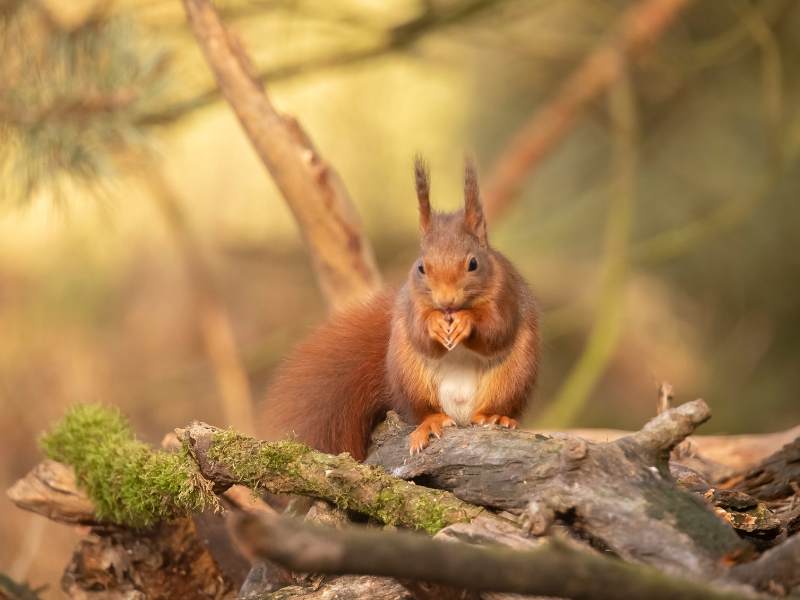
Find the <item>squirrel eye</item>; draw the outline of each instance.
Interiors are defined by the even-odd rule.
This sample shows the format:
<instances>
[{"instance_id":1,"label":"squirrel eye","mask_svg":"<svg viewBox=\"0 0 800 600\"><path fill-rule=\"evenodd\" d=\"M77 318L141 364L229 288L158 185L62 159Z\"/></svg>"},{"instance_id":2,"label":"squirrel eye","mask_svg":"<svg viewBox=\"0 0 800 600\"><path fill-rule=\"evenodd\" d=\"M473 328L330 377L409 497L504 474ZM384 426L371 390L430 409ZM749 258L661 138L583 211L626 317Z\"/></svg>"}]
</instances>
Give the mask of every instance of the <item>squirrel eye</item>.
<instances>
[{"instance_id":1,"label":"squirrel eye","mask_svg":"<svg viewBox=\"0 0 800 600\"><path fill-rule=\"evenodd\" d=\"M424 266L422 262L420 262L418 266L418 272L421 274L425 274L425 271Z\"/></svg>"},{"instance_id":2,"label":"squirrel eye","mask_svg":"<svg viewBox=\"0 0 800 600\"><path fill-rule=\"evenodd\" d=\"M468 264L468 271L474 271L477 269L478 265L477 259L475 257L471 257Z\"/></svg>"}]
</instances>

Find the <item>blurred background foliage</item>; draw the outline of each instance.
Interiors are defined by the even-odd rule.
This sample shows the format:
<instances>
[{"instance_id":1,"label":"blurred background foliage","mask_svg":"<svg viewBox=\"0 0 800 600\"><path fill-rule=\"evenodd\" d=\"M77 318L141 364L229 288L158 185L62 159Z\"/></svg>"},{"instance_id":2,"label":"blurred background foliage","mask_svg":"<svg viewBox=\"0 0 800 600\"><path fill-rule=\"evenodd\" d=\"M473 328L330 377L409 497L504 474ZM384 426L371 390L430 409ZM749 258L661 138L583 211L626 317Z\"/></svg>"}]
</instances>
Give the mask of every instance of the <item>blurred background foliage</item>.
<instances>
[{"instance_id":1,"label":"blurred background foliage","mask_svg":"<svg viewBox=\"0 0 800 600\"><path fill-rule=\"evenodd\" d=\"M36 435L75 401L103 401L121 406L150 441L193 418L223 423L219 385L194 297L211 280L211 297L225 314L246 379L242 392L259 398L276 363L291 345L324 317L324 309L295 224L215 86L176 0L0 0L0 440L0 482L5 488L37 461ZM562 144L545 159L506 212L490 226L494 244L514 260L534 287L544 309L544 373L526 425L637 427L654 412L656 384L664 378L674 384L679 401L703 396L715 414L705 431L754 432L785 428L800 421L800 255L796 230L800 222L800 6L792 0L697 0L607 95L594 102ZM296 115L349 186L387 282L400 282L416 252L416 218L410 164L415 151L431 163L434 203L446 209L459 205L463 152L474 152L484 174L527 118L548 101L558 84L605 35L630 3L619 0L307 0L219 0L219 11L250 51L277 107ZM15 511L2 499L0 570L50 584L53 597L72 533ZM44 537L62 551L33 555Z\"/></svg>"}]
</instances>

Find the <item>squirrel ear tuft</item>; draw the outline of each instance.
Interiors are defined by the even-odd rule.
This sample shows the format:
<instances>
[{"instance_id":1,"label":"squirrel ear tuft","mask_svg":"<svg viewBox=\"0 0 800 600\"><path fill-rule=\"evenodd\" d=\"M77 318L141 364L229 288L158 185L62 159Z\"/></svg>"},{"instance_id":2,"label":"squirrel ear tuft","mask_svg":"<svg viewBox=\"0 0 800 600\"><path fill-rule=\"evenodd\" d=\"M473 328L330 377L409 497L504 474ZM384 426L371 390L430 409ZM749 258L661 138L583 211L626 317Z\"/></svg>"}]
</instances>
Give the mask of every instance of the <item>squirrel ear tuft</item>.
<instances>
[{"instance_id":1,"label":"squirrel ear tuft","mask_svg":"<svg viewBox=\"0 0 800 600\"><path fill-rule=\"evenodd\" d=\"M429 227L431 219L431 209L429 196L430 190L430 184L428 167L420 155L416 155L414 161L415 185L419 208L420 228L424 233Z\"/></svg>"},{"instance_id":2,"label":"squirrel ear tuft","mask_svg":"<svg viewBox=\"0 0 800 600\"><path fill-rule=\"evenodd\" d=\"M464 217L466 228L475 235L483 246L487 246L487 230L481 202L476 170L473 160L468 157L465 160Z\"/></svg>"}]
</instances>

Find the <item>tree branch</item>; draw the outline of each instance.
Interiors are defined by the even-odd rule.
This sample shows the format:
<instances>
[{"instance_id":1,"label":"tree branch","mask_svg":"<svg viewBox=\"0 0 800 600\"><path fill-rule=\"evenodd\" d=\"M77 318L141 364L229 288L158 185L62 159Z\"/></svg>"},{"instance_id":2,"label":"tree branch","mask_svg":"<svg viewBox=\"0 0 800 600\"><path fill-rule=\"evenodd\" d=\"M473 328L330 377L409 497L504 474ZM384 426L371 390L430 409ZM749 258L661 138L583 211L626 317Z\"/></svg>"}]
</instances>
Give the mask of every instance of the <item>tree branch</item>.
<instances>
[{"instance_id":1,"label":"tree branch","mask_svg":"<svg viewBox=\"0 0 800 600\"><path fill-rule=\"evenodd\" d=\"M310 525L280 517L244 515L235 526L238 536L256 556L277 562L295 571L335 574L378 575L444 584L466 589L562 597L577 600L647 598L654 600L680 599L729 600L754 597L746 592L715 588L700 582L666 575L652 568L624 563L596 553L584 552L562 542L543 541L532 551L519 551L498 547L483 547L457 542L446 542L403 532L388 533L354 529L338 530Z\"/></svg>"},{"instance_id":2,"label":"tree branch","mask_svg":"<svg viewBox=\"0 0 800 600\"><path fill-rule=\"evenodd\" d=\"M459 500L448 492L418 486L394 477L380 468L359 463L346 454L335 456L315 451L297 442L262 442L231 431L224 431L202 423L195 423L178 433L196 461L202 475L222 490L235 483L276 494L299 494L328 500L340 508L354 510L390 524L434 533L449 524L469 521L483 513L482 509Z\"/></svg>"},{"instance_id":3,"label":"tree branch","mask_svg":"<svg viewBox=\"0 0 800 600\"><path fill-rule=\"evenodd\" d=\"M423 13L396 27L376 33L381 42L366 48L347 49L337 54L314 57L306 61L259 70L256 75L256 81L261 84L278 82L325 69L331 69L358 64L408 48L424 37L440 29L460 23L484 11L493 9L508 0L468 0L452 7L443 6L433 11L433 5L428 5ZM177 102L168 107L141 115L137 120L137 124L145 126L168 125L195 111L211 105L220 99L219 88L215 85L191 98ZM295 10L302 8L292 5Z\"/></svg>"},{"instance_id":4,"label":"tree branch","mask_svg":"<svg viewBox=\"0 0 800 600\"><path fill-rule=\"evenodd\" d=\"M632 61L663 34L688 4L690 0L643 0L630 6L622 15L615 31L609 39L596 48L564 82L551 100L535 112L508 144L491 168L484 198L488 218L491 223L507 209L526 177L539 166L548 153L552 152L575 124L582 111L597 97L617 80L622 73L624 60Z\"/></svg>"},{"instance_id":5,"label":"tree branch","mask_svg":"<svg viewBox=\"0 0 800 600\"><path fill-rule=\"evenodd\" d=\"M241 46L224 27L214 7L206 0L184 0L184 6L190 25L223 94L233 109L256 151L291 209L305 239L322 292L329 306L335 309L368 295L380 286L380 277L370 245L363 235L357 213L338 174L318 153L298 122L277 112L259 83L254 67Z\"/></svg>"}]
</instances>

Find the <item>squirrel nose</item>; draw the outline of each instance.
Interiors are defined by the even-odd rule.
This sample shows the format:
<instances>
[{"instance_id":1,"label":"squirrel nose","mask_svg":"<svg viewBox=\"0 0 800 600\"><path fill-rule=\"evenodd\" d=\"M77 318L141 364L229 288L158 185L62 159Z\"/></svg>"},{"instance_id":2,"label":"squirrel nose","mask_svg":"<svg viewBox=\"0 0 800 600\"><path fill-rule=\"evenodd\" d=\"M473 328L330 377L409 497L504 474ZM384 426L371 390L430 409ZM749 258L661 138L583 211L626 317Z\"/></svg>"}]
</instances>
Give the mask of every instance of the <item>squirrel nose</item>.
<instances>
[{"instance_id":1,"label":"squirrel nose","mask_svg":"<svg viewBox=\"0 0 800 600\"><path fill-rule=\"evenodd\" d=\"M452 297L447 299L444 299L438 303L441 310L448 312L455 310L456 306L456 297Z\"/></svg>"}]
</instances>

